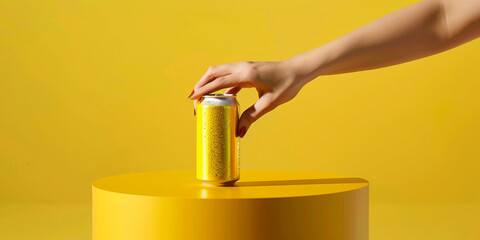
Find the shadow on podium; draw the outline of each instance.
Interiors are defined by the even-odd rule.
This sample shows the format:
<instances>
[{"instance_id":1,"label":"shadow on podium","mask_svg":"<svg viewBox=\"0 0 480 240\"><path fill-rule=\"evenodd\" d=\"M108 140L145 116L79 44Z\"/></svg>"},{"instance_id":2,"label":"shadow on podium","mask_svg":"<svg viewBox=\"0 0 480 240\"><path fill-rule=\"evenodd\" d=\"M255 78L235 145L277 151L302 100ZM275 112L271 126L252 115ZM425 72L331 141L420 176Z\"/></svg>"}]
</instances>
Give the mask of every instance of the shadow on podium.
<instances>
[{"instance_id":1,"label":"shadow on podium","mask_svg":"<svg viewBox=\"0 0 480 240\"><path fill-rule=\"evenodd\" d=\"M256 181L238 182L233 186L238 187L243 187L260 186L264 186L287 185L298 185L321 184L337 184L360 183L369 183L365 180L360 178L327 178L325 179L302 179L284 180L262 181Z\"/></svg>"}]
</instances>

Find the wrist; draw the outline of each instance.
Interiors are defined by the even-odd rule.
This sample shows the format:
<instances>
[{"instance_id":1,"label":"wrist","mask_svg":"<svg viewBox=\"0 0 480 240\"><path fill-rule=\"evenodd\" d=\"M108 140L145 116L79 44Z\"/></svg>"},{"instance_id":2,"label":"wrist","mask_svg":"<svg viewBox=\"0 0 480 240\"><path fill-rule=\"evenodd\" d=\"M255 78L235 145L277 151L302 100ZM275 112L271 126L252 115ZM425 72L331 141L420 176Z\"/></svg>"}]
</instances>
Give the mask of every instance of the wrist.
<instances>
[{"instance_id":1,"label":"wrist","mask_svg":"<svg viewBox=\"0 0 480 240\"><path fill-rule=\"evenodd\" d=\"M301 85L305 85L309 82L317 77L314 73L314 71L312 68L312 62L308 61L305 56L302 56L301 54L292 57L288 59L282 61L285 68L295 80L294 81Z\"/></svg>"},{"instance_id":2,"label":"wrist","mask_svg":"<svg viewBox=\"0 0 480 240\"><path fill-rule=\"evenodd\" d=\"M333 69L337 63L339 56L336 52L338 52L337 50L333 50L330 42L317 48L294 56L288 59L284 60L290 67L294 73L297 79L305 84L311 81L320 76L324 75L328 75Z\"/></svg>"}]
</instances>

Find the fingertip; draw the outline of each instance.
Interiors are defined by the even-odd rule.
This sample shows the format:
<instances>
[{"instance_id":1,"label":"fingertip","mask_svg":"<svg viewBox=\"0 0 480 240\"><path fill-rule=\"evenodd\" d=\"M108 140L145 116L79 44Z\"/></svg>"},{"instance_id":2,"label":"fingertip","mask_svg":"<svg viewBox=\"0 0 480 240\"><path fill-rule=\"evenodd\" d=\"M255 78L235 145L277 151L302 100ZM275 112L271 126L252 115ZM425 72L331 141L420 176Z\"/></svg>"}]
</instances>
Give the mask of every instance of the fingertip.
<instances>
[{"instance_id":1,"label":"fingertip","mask_svg":"<svg viewBox=\"0 0 480 240\"><path fill-rule=\"evenodd\" d=\"M237 131L237 135L241 138L243 138L244 137L246 133L249 129L252 123L244 116L246 115L242 115L239 120L238 122Z\"/></svg>"},{"instance_id":2,"label":"fingertip","mask_svg":"<svg viewBox=\"0 0 480 240\"><path fill-rule=\"evenodd\" d=\"M239 137L242 138L245 136L246 132L246 127L241 127L238 134Z\"/></svg>"},{"instance_id":3,"label":"fingertip","mask_svg":"<svg viewBox=\"0 0 480 240\"><path fill-rule=\"evenodd\" d=\"M199 94L199 91L198 90L194 90L194 93L189 97L191 100L198 101L198 97L199 98L204 94Z\"/></svg>"},{"instance_id":4,"label":"fingertip","mask_svg":"<svg viewBox=\"0 0 480 240\"><path fill-rule=\"evenodd\" d=\"M189 96L186 98L191 98L194 93L195 93L195 89L193 89Z\"/></svg>"}]
</instances>

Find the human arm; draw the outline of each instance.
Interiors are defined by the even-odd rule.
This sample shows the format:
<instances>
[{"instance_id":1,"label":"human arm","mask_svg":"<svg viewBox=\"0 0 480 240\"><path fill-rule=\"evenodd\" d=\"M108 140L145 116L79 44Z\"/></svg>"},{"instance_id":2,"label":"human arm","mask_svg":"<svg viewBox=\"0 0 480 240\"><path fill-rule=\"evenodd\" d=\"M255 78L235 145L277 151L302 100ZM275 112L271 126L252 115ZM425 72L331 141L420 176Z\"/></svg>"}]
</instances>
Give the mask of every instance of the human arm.
<instances>
[{"instance_id":1,"label":"human arm","mask_svg":"<svg viewBox=\"0 0 480 240\"><path fill-rule=\"evenodd\" d=\"M480 36L480 0L426 0L406 7L380 18L353 31L335 40L310 51L297 55L287 60L293 67L297 77L307 82L321 75L335 74L380 68L414 60L435 54L455 47Z\"/></svg>"},{"instance_id":2,"label":"human arm","mask_svg":"<svg viewBox=\"0 0 480 240\"><path fill-rule=\"evenodd\" d=\"M257 89L259 96L259 100L242 114L238 128L238 133L242 137L254 121L278 106L292 99L306 83L322 75L337 74L378 68L397 64L425 57L447 50L476 38L480 35L480 0L426 0L404 8L378 19L318 48L297 55L283 61L273 62L244 62L225 64L211 67L195 86L190 98L196 101L203 95L220 89L227 88L226 93L237 93L241 88L252 87Z\"/></svg>"}]
</instances>

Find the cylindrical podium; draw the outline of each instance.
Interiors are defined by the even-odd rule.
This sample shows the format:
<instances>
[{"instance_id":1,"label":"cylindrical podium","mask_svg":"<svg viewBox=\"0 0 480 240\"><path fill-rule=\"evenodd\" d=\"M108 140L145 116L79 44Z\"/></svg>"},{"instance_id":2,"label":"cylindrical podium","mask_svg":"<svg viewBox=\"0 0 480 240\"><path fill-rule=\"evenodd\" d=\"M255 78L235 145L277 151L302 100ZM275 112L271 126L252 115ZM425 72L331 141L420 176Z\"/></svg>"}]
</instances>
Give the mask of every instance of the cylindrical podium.
<instances>
[{"instance_id":1,"label":"cylindrical podium","mask_svg":"<svg viewBox=\"0 0 480 240\"><path fill-rule=\"evenodd\" d=\"M240 181L233 187L218 187L204 186L195 179L195 170L185 171L164 171L127 174L103 178L93 182L93 240L121 240L125 239L138 240L148 239L163 240L267 240L271 239L280 240L287 239L296 240L323 239L328 240L345 239L368 240L368 181L358 178L308 172L249 170L242 170Z\"/></svg>"}]
</instances>

